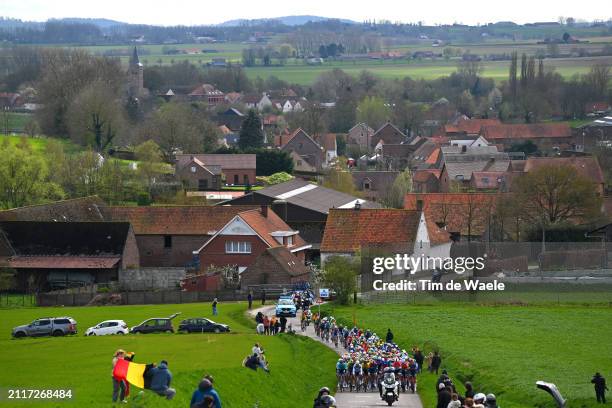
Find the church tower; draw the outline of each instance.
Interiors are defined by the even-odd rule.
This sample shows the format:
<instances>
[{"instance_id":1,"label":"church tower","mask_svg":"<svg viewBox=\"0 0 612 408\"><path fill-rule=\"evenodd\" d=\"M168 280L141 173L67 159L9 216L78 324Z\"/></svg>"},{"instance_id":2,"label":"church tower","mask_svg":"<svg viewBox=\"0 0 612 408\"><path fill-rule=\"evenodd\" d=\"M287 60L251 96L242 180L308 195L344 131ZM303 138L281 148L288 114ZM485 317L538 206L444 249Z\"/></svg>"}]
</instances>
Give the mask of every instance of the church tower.
<instances>
[{"instance_id":1,"label":"church tower","mask_svg":"<svg viewBox=\"0 0 612 408\"><path fill-rule=\"evenodd\" d=\"M144 68L142 64L139 60L138 52L136 47L134 47L133 52L131 56L129 61L129 65L127 73L128 87L128 96L130 97L137 98L143 95L144 90L143 79L143 74Z\"/></svg>"}]
</instances>

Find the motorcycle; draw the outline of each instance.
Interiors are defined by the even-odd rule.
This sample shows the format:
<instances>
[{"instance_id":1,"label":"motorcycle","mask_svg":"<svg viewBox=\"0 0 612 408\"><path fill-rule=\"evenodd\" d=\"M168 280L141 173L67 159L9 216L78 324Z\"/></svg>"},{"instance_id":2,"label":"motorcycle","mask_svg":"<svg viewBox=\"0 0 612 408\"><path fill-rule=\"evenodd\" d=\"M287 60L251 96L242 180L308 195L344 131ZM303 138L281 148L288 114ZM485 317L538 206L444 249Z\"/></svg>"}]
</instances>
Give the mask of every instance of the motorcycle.
<instances>
[{"instance_id":1,"label":"motorcycle","mask_svg":"<svg viewBox=\"0 0 612 408\"><path fill-rule=\"evenodd\" d=\"M390 406L399 399L398 391L399 383L395 379L394 375L385 374L382 384L383 393L381 398Z\"/></svg>"}]
</instances>

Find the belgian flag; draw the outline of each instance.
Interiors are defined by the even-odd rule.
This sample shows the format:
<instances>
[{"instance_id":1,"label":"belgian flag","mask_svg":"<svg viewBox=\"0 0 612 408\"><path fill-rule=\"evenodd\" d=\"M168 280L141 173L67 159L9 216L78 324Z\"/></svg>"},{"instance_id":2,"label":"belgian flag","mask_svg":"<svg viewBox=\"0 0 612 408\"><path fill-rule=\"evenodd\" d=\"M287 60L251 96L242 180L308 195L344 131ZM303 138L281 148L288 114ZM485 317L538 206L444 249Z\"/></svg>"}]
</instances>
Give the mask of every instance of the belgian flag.
<instances>
[{"instance_id":1,"label":"belgian flag","mask_svg":"<svg viewBox=\"0 0 612 408\"><path fill-rule=\"evenodd\" d=\"M119 359L116 363L113 372L113 376L116 380L121 381L127 381L133 385L144 390L145 386L145 380L144 375L147 368L147 364L141 364L135 363L125 359Z\"/></svg>"}]
</instances>

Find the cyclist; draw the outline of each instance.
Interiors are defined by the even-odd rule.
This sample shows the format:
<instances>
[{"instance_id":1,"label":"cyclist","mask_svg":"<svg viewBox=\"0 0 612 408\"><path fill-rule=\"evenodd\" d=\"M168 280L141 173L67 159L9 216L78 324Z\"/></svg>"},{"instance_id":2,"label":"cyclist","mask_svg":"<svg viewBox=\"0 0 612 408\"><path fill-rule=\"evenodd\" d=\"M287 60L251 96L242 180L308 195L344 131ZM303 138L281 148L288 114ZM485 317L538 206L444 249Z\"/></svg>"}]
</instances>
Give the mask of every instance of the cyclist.
<instances>
[{"instance_id":1,"label":"cyclist","mask_svg":"<svg viewBox=\"0 0 612 408\"><path fill-rule=\"evenodd\" d=\"M338 389L342 390L347 387L346 386L346 374L348 369L348 365L344 359L340 358L337 363L336 366L336 370L338 382Z\"/></svg>"},{"instance_id":2,"label":"cyclist","mask_svg":"<svg viewBox=\"0 0 612 408\"><path fill-rule=\"evenodd\" d=\"M363 382L363 368L361 363L359 359L356 359L356 360L353 366L353 376L355 388L358 392Z\"/></svg>"}]
</instances>

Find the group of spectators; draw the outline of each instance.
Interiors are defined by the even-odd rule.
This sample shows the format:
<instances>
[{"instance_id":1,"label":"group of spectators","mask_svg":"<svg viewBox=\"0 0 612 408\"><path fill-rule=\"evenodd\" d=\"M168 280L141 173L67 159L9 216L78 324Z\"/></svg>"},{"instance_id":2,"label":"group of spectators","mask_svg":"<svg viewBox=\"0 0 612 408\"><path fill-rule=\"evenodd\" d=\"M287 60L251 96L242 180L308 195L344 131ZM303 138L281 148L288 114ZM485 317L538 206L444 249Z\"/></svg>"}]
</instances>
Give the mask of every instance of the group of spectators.
<instances>
[{"instance_id":1,"label":"group of spectators","mask_svg":"<svg viewBox=\"0 0 612 408\"><path fill-rule=\"evenodd\" d=\"M143 375L144 383L144 388L152 391L159 396L164 397L168 400L172 400L176 394L176 390L171 387L172 378L172 374L168 367L168 363L165 359L158 364L147 364ZM214 380L211 375L206 375L199 383L197 389L193 392L189 407L192 408L222 408L220 397L213 386ZM128 382L125 378L120 378L115 375L115 366L119 360L124 360L133 361L136 354L119 349L114 354L112 361L113 371L112 376L113 384L112 403L119 401L126 403L130 392L130 386ZM141 391L138 395L142 395L145 391Z\"/></svg>"},{"instance_id":2,"label":"group of spectators","mask_svg":"<svg viewBox=\"0 0 612 408\"><path fill-rule=\"evenodd\" d=\"M486 394L479 392L475 392L471 383L466 381L465 385L465 393L461 394L457 389L455 385L448 375L446 370L442 370L441 374L436 382L437 400L437 404L436 408L498 408L496 398L494 394Z\"/></svg>"},{"instance_id":3,"label":"group of spectators","mask_svg":"<svg viewBox=\"0 0 612 408\"><path fill-rule=\"evenodd\" d=\"M270 372L268 364L265 357L264 351L261 347L259 343L255 343L251 351L251 354L246 357L243 361L243 366L244 366L255 371L259 368L263 369L264 371L268 373Z\"/></svg>"},{"instance_id":4,"label":"group of spectators","mask_svg":"<svg viewBox=\"0 0 612 408\"><path fill-rule=\"evenodd\" d=\"M287 318L283 316L279 318L275 316L270 317L263 314L260 310L255 317L257 325L257 333L265 335L274 335L280 333L285 332L287 328Z\"/></svg>"}]
</instances>

